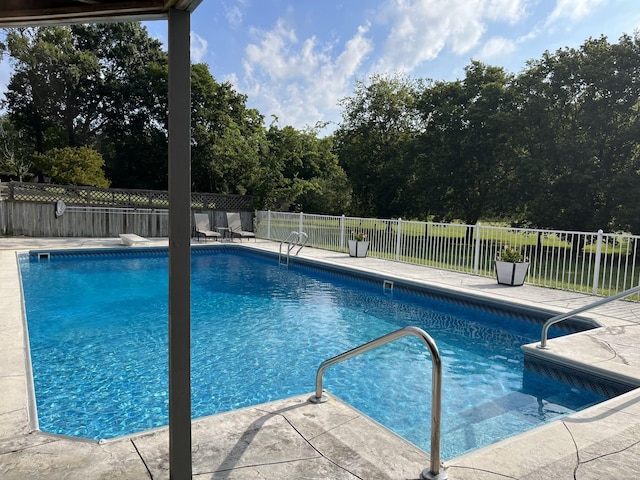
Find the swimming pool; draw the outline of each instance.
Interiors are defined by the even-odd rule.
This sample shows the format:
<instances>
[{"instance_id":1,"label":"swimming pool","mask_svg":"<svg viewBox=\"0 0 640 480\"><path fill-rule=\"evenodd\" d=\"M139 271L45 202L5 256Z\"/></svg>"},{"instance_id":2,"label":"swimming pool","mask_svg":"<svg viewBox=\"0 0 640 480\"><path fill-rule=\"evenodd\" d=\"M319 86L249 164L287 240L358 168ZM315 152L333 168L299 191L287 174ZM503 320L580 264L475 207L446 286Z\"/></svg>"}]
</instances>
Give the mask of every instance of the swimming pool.
<instances>
[{"instance_id":1,"label":"swimming pool","mask_svg":"<svg viewBox=\"0 0 640 480\"><path fill-rule=\"evenodd\" d=\"M521 345L537 340L541 326L500 313L397 289L390 294L374 283L294 263L289 269L279 268L275 259L251 254L243 250L214 247L195 251L192 257L192 379L194 418L313 391L316 369L323 360L403 326L415 325L426 330L437 341L443 360L442 457L448 459L604 400L600 396L523 372ZM110 438L167 424L167 249L52 253L50 260L38 262L35 256L20 258L25 297L40 429L49 432L91 438ZM428 451L430 407L431 365L428 353L418 339L406 338L330 369L325 376L324 388Z\"/></svg>"}]
</instances>

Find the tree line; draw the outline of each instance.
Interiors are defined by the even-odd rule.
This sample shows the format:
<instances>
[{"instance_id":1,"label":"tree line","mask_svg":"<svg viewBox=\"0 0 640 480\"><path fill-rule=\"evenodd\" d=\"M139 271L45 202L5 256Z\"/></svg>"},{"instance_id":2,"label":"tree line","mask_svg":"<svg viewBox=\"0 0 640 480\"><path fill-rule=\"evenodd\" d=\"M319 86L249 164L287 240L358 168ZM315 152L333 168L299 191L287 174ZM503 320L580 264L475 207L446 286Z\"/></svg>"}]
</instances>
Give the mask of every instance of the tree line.
<instances>
[{"instance_id":1,"label":"tree line","mask_svg":"<svg viewBox=\"0 0 640 480\"><path fill-rule=\"evenodd\" d=\"M14 67L2 105L5 113L0 119L0 178L24 180L49 180L55 183L121 188L166 189L168 182L167 94L168 56L159 41L150 38L145 27L138 23L113 23L14 29L9 29L0 45L0 55ZM280 210L304 209L321 213L330 213L348 208L351 196L348 180L333 151L331 138L319 138L316 128L297 130L289 126L280 127L275 117L267 127L263 116L255 109L247 108L247 96L237 93L229 82L217 82L206 64L198 63L191 66L192 112L192 191L254 195L257 208Z\"/></svg>"},{"instance_id":2,"label":"tree line","mask_svg":"<svg viewBox=\"0 0 640 480\"><path fill-rule=\"evenodd\" d=\"M466 67L464 78L456 81L431 81L403 76L374 76L370 82L357 84L353 95L343 100L343 121L335 134L335 150L352 184L355 210L363 215L444 220L460 219L469 225L486 218L506 221L515 226L594 231L598 229L640 232L640 122L640 38L623 35L616 44L610 44L605 37L586 40L580 48L564 48L553 53L545 52L540 59L530 60L519 74L509 74L501 68L473 61Z\"/></svg>"},{"instance_id":3,"label":"tree line","mask_svg":"<svg viewBox=\"0 0 640 480\"><path fill-rule=\"evenodd\" d=\"M499 67L473 61L465 69L464 78L453 81L437 81L401 75L376 75L356 83L352 94L341 100L342 119L332 136L319 137L319 128L280 127L275 116L267 126L264 118L230 83L216 81L206 64L192 64L192 191L254 195L257 208L338 214L476 223L480 219L501 220L513 225L570 230L608 229L640 232L640 136L638 116L640 93L640 37L625 35L612 45L605 37L587 39L579 48L563 48L527 62L520 74L512 74ZM167 54L139 23L8 29L0 53L14 66L0 119L0 176L7 178L50 178L55 182L128 188L167 188Z\"/></svg>"}]
</instances>

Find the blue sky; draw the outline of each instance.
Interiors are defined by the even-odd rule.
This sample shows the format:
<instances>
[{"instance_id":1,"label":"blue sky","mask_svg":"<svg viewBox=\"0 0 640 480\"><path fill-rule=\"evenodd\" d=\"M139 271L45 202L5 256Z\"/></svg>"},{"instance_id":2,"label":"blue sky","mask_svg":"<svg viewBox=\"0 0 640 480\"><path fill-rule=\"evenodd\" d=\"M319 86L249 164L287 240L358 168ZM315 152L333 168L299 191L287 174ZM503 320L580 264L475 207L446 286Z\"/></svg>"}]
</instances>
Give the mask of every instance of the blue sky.
<instances>
[{"instance_id":1,"label":"blue sky","mask_svg":"<svg viewBox=\"0 0 640 480\"><path fill-rule=\"evenodd\" d=\"M544 51L567 47L578 47L589 37L598 37L604 33L613 44L624 33L631 34L640 27L640 0L295 0L204 0L192 16L192 61L206 63L217 81L230 81L238 91L248 96L248 106L259 109L268 125L275 114L280 126L291 125L297 128L314 125L319 121L334 122L327 130L332 130L340 119L339 99L352 94L355 80L368 80L370 74L401 72L410 76L438 80L453 80L464 77L464 68L474 59L517 73L523 69L527 60L540 58ZM166 42L166 22L145 22L150 35ZM10 71L6 61L0 64L0 90L4 90Z\"/></svg>"}]
</instances>

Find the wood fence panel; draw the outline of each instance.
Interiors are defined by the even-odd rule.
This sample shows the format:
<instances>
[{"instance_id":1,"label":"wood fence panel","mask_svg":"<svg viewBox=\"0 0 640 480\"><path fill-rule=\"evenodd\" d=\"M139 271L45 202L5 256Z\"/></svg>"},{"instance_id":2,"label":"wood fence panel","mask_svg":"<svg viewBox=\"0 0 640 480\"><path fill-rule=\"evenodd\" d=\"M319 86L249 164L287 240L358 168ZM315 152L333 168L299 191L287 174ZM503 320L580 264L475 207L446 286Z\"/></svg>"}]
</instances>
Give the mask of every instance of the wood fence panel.
<instances>
[{"instance_id":1,"label":"wood fence panel","mask_svg":"<svg viewBox=\"0 0 640 480\"><path fill-rule=\"evenodd\" d=\"M68 207L62 216L55 217L55 203L13 202L0 202L6 218L3 234L15 236L46 237L116 237L121 233L134 233L146 237L168 237L168 215L166 210L160 210L150 209L143 212L139 212L132 209L118 209L118 211Z\"/></svg>"},{"instance_id":2,"label":"wood fence panel","mask_svg":"<svg viewBox=\"0 0 640 480\"><path fill-rule=\"evenodd\" d=\"M168 237L168 191L109 189L88 187L18 182L0 183L0 235L43 237L116 237L121 233L131 233L150 238ZM209 213L212 228L227 226L226 211L237 211L241 213L244 225L250 225L253 217L253 197L249 196L200 193L191 193L191 206L194 211L203 211ZM59 218L55 214L56 202L61 200L67 208Z\"/></svg>"},{"instance_id":3,"label":"wood fence panel","mask_svg":"<svg viewBox=\"0 0 640 480\"><path fill-rule=\"evenodd\" d=\"M8 203L1 198L0 199L0 235L7 235L7 226L8 222L7 217L7 213Z\"/></svg>"}]
</instances>

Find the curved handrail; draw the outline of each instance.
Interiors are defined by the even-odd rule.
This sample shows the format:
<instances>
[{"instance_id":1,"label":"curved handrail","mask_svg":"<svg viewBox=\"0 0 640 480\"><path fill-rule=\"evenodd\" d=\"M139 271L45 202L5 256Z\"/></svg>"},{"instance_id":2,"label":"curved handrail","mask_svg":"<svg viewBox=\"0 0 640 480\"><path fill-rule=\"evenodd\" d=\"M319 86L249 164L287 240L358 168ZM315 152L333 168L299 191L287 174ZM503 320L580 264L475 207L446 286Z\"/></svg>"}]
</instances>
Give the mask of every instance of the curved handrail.
<instances>
[{"instance_id":1,"label":"curved handrail","mask_svg":"<svg viewBox=\"0 0 640 480\"><path fill-rule=\"evenodd\" d=\"M295 231L291 231L286 238L281 241L279 249L278 264L279 265L281 264L282 248L283 244L287 242L287 267L289 263L289 255L291 250L295 245L298 241L300 234Z\"/></svg>"},{"instance_id":2,"label":"curved handrail","mask_svg":"<svg viewBox=\"0 0 640 480\"><path fill-rule=\"evenodd\" d=\"M302 232L299 232L298 238L296 242L299 247L297 251L296 251L294 255L297 256L302 249L306 244L308 240L308 236L307 233L300 231Z\"/></svg>"},{"instance_id":3,"label":"curved handrail","mask_svg":"<svg viewBox=\"0 0 640 480\"><path fill-rule=\"evenodd\" d=\"M281 241L279 250L278 265L282 264L281 263L282 249L283 244L287 243L287 266L288 268L291 251L297 246L298 248L294 255L297 256L302 249L306 244L308 239L308 235L304 232L291 231L285 239Z\"/></svg>"},{"instance_id":4,"label":"curved handrail","mask_svg":"<svg viewBox=\"0 0 640 480\"><path fill-rule=\"evenodd\" d=\"M557 315L547 320L543 326L541 334L541 341L538 348L543 349L547 348L548 331L552 325L559 323L559 322L572 317L583 312L610 302L630 295L634 293L640 292L640 285L637 286L612 296L604 298L591 304L578 308L569 312Z\"/></svg>"},{"instance_id":5,"label":"curved handrail","mask_svg":"<svg viewBox=\"0 0 640 480\"><path fill-rule=\"evenodd\" d=\"M315 393L309 400L314 403L323 403L329 399L323 394L322 381L324 372L327 368L405 336L412 335L419 337L429 350L432 358L433 371L432 378L432 403L431 426L430 470L424 470L421 475L422 479L443 480L447 478L446 471L440 472L440 429L441 417L442 361L437 346L432 338L423 330L417 327L409 326L390 333L343 353L323 361L317 371Z\"/></svg>"}]
</instances>

